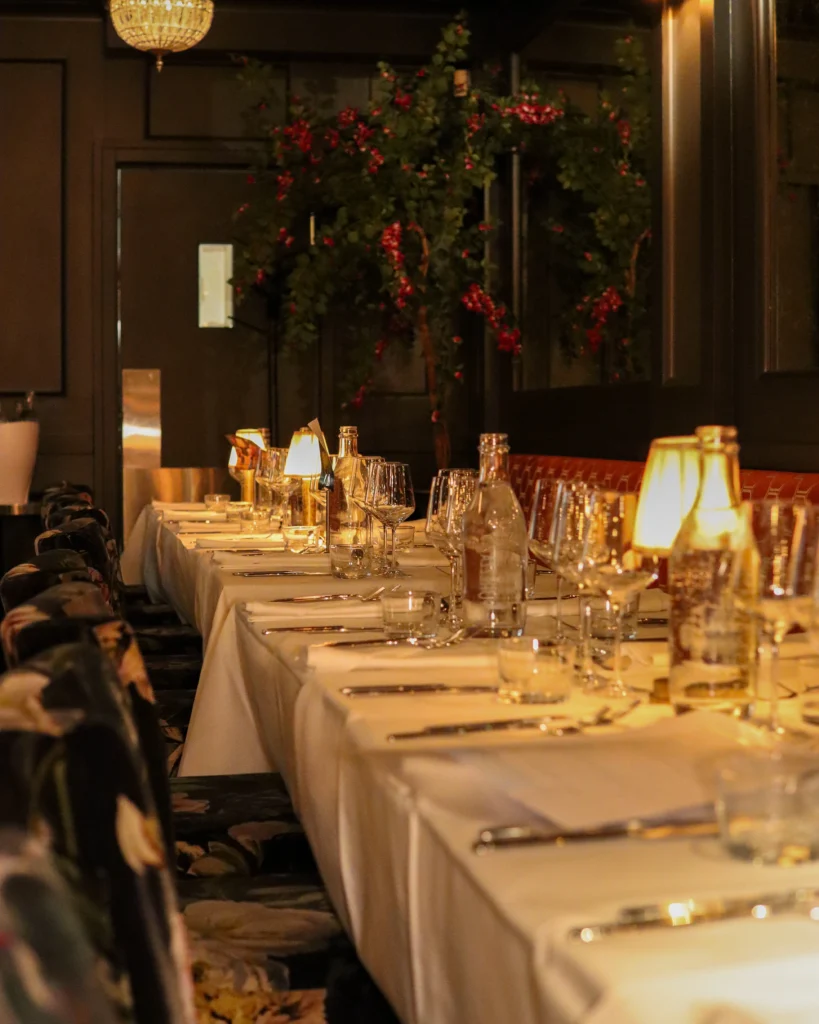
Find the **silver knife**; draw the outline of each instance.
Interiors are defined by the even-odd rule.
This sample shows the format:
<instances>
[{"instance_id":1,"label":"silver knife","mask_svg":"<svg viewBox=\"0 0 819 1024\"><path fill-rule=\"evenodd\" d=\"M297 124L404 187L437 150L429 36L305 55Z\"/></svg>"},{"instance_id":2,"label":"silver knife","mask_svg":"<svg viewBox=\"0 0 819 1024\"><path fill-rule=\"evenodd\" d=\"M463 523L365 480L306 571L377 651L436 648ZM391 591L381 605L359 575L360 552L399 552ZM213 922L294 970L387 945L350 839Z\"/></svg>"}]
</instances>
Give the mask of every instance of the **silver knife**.
<instances>
[{"instance_id":1,"label":"silver knife","mask_svg":"<svg viewBox=\"0 0 819 1024\"><path fill-rule=\"evenodd\" d=\"M819 889L804 888L769 894L697 900L688 898L663 904L653 904L623 908L614 920L575 927L567 933L570 939L587 943L598 941L616 934L655 929L685 927L733 919L766 920L777 914L799 912L814 921L819 920Z\"/></svg>"},{"instance_id":2,"label":"silver knife","mask_svg":"<svg viewBox=\"0 0 819 1024\"><path fill-rule=\"evenodd\" d=\"M467 734L531 728L547 728L553 723L559 724L569 721L565 715L548 715L544 716L467 722L428 726L420 730L388 734L386 738L390 742L402 740L463 735Z\"/></svg>"},{"instance_id":3,"label":"silver knife","mask_svg":"<svg viewBox=\"0 0 819 1024\"><path fill-rule=\"evenodd\" d=\"M315 576L330 576L330 572L324 571L286 570L247 570L243 571L234 571L233 575L239 577L292 577Z\"/></svg>"},{"instance_id":4,"label":"silver knife","mask_svg":"<svg viewBox=\"0 0 819 1024\"><path fill-rule=\"evenodd\" d=\"M486 685L476 685L456 686L440 683L429 683L427 684L395 684L350 686L342 688L341 694L348 697L428 694L497 694L497 687Z\"/></svg>"},{"instance_id":5,"label":"silver knife","mask_svg":"<svg viewBox=\"0 0 819 1024\"><path fill-rule=\"evenodd\" d=\"M717 835L719 830L714 818L697 820L655 823L636 820L607 826L559 832L545 830L535 826L504 826L482 829L472 848L474 853L483 854L500 849L536 845L559 846L577 842L631 838L646 840L656 840L679 837L700 837Z\"/></svg>"},{"instance_id":6,"label":"silver knife","mask_svg":"<svg viewBox=\"0 0 819 1024\"><path fill-rule=\"evenodd\" d=\"M279 627L270 627L262 630L262 635L266 635L283 632L310 633L343 633L366 632L379 632L384 628L379 623L371 626L363 626L357 627L338 625L285 626Z\"/></svg>"}]
</instances>

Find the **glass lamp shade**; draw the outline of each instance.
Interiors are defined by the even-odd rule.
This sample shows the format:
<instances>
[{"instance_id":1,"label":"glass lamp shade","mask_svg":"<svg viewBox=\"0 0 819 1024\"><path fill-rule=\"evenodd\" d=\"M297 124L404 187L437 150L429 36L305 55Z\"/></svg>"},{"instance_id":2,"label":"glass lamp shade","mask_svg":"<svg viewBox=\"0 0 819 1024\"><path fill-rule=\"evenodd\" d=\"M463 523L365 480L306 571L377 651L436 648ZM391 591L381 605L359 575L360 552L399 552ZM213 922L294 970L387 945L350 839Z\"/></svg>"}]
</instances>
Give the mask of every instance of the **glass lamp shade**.
<instances>
[{"instance_id":1,"label":"glass lamp shade","mask_svg":"<svg viewBox=\"0 0 819 1024\"><path fill-rule=\"evenodd\" d=\"M309 428L302 428L294 433L289 447L284 469L284 475L290 477L310 477L319 475L321 471L321 459L318 439Z\"/></svg>"},{"instance_id":2,"label":"glass lamp shade","mask_svg":"<svg viewBox=\"0 0 819 1024\"><path fill-rule=\"evenodd\" d=\"M268 446L267 434L269 437L269 431L264 428L243 428L236 431L236 436L253 443L262 450L266 450Z\"/></svg>"},{"instance_id":3,"label":"glass lamp shade","mask_svg":"<svg viewBox=\"0 0 819 1024\"><path fill-rule=\"evenodd\" d=\"M110 0L110 10L113 27L122 40L136 49L153 53L157 59L157 69L162 70L164 54L184 51L200 43L210 29L214 13L214 0Z\"/></svg>"},{"instance_id":4,"label":"glass lamp shade","mask_svg":"<svg viewBox=\"0 0 819 1024\"><path fill-rule=\"evenodd\" d=\"M663 557L668 556L684 519L690 510L697 494L700 478L700 455L698 438L692 436L656 438L651 445L641 485L634 528L634 546L643 551Z\"/></svg>"}]
</instances>

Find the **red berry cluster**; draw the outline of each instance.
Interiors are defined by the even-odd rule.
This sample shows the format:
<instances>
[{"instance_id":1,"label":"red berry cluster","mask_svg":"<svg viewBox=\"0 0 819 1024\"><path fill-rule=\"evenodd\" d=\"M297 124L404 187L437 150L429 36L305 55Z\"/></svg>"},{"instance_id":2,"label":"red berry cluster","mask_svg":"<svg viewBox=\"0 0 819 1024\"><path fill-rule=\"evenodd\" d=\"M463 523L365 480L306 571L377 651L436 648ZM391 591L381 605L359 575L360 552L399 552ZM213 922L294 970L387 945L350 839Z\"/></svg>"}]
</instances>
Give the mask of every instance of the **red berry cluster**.
<instances>
[{"instance_id":1,"label":"red berry cluster","mask_svg":"<svg viewBox=\"0 0 819 1024\"><path fill-rule=\"evenodd\" d=\"M517 102L505 108L502 113L504 117L515 117L523 124L539 126L547 126L565 115L563 109L547 103L538 102L537 97L533 95L524 93Z\"/></svg>"},{"instance_id":2,"label":"red berry cluster","mask_svg":"<svg viewBox=\"0 0 819 1024\"><path fill-rule=\"evenodd\" d=\"M400 248L403 235L403 230L399 221L396 221L384 228L382 233L380 243L390 264L396 269L404 264L405 258L403 253Z\"/></svg>"},{"instance_id":3,"label":"red berry cluster","mask_svg":"<svg viewBox=\"0 0 819 1024\"><path fill-rule=\"evenodd\" d=\"M617 120L617 129L620 140L623 146L629 145L632 131L630 123L624 119Z\"/></svg>"},{"instance_id":4,"label":"red berry cluster","mask_svg":"<svg viewBox=\"0 0 819 1024\"><path fill-rule=\"evenodd\" d=\"M483 128L485 124L486 118L485 114L481 113L480 114L474 113L467 120L467 134L470 138Z\"/></svg>"},{"instance_id":5,"label":"red berry cluster","mask_svg":"<svg viewBox=\"0 0 819 1024\"><path fill-rule=\"evenodd\" d=\"M356 108L348 107L339 112L337 119L338 123L341 128L349 127L357 121L359 117L359 112Z\"/></svg>"},{"instance_id":6,"label":"red berry cluster","mask_svg":"<svg viewBox=\"0 0 819 1024\"><path fill-rule=\"evenodd\" d=\"M609 286L592 304L591 314L593 321L592 326L585 331L591 352L596 353L600 347L603 341L602 329L608 321L610 316L618 310L623 304L623 300L616 288Z\"/></svg>"},{"instance_id":7,"label":"red berry cluster","mask_svg":"<svg viewBox=\"0 0 819 1024\"><path fill-rule=\"evenodd\" d=\"M276 177L277 187L277 200L281 201L285 199L294 181L292 173L288 171L284 171Z\"/></svg>"},{"instance_id":8,"label":"red berry cluster","mask_svg":"<svg viewBox=\"0 0 819 1024\"><path fill-rule=\"evenodd\" d=\"M478 284L473 282L462 297L462 302L469 311L484 316L495 330L498 350L517 354L521 352L520 336L520 329L509 326L505 321L508 312L504 304L496 304L494 299Z\"/></svg>"},{"instance_id":9,"label":"red berry cluster","mask_svg":"<svg viewBox=\"0 0 819 1024\"><path fill-rule=\"evenodd\" d=\"M308 153L312 151L313 139L312 132L309 123L303 118L298 118L290 124L284 127L282 133L286 138L289 144L283 144L281 149L289 149L291 145L295 146L303 153Z\"/></svg>"},{"instance_id":10,"label":"red berry cluster","mask_svg":"<svg viewBox=\"0 0 819 1024\"><path fill-rule=\"evenodd\" d=\"M371 174L376 174L384 162L384 155L374 146L370 148L370 159L368 165L368 172Z\"/></svg>"},{"instance_id":11,"label":"red berry cluster","mask_svg":"<svg viewBox=\"0 0 819 1024\"><path fill-rule=\"evenodd\" d=\"M367 388L366 384L362 384L348 404L357 409L362 407Z\"/></svg>"},{"instance_id":12,"label":"red berry cluster","mask_svg":"<svg viewBox=\"0 0 819 1024\"><path fill-rule=\"evenodd\" d=\"M396 107L404 111L410 110L412 105L412 95L397 88L395 95L393 98L393 102Z\"/></svg>"},{"instance_id":13,"label":"red berry cluster","mask_svg":"<svg viewBox=\"0 0 819 1024\"><path fill-rule=\"evenodd\" d=\"M354 140L360 151L365 151L367 142L375 133L375 128L369 127L360 121L356 126L353 135Z\"/></svg>"}]
</instances>

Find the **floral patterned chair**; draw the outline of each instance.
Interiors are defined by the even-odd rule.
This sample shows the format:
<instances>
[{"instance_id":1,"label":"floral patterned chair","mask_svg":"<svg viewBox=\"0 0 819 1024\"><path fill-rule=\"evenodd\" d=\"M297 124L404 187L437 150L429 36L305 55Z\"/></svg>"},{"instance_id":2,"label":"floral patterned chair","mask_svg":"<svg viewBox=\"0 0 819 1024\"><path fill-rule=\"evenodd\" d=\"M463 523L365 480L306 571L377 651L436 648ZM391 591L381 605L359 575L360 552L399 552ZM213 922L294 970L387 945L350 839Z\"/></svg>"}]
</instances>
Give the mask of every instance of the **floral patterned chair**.
<instances>
[{"instance_id":1,"label":"floral patterned chair","mask_svg":"<svg viewBox=\"0 0 819 1024\"><path fill-rule=\"evenodd\" d=\"M226 877L193 879L180 885L181 919L171 890L151 794L144 786L112 697L120 688L112 666L99 650L85 643L51 648L0 678L0 766L5 784L0 790L0 822L21 825L28 821L49 834L57 860L73 890L98 957L104 963L107 988L119 1014L139 1024L188 1024L193 1020L188 998L186 963L192 968L197 1024L295 1021L312 1024L343 1020L395 1024L395 1019L360 965L333 912L318 876L290 872L255 878ZM379 1010L377 1015L359 1013L358 1000ZM325 1015L325 1004L336 1007L333 1017Z\"/></svg>"},{"instance_id":2,"label":"floral patterned chair","mask_svg":"<svg viewBox=\"0 0 819 1024\"><path fill-rule=\"evenodd\" d=\"M169 782L168 774L181 753L183 735L167 722L163 693L156 699L134 633L126 623L111 614L95 586L86 583L57 585L14 609L0 627L0 635L9 665L15 666L60 644L82 642L96 646L108 656L114 666L125 701L122 709L125 732L137 738L168 848L173 854L180 877L238 874L246 876L271 872L316 870L311 852L280 775L274 774L253 776L188 778Z\"/></svg>"},{"instance_id":3,"label":"floral patterned chair","mask_svg":"<svg viewBox=\"0 0 819 1024\"><path fill-rule=\"evenodd\" d=\"M34 555L26 562L12 568L0 580L0 600L5 614L18 605L24 603L44 590L64 582L93 582L87 566L81 555L69 550L54 550L38 555Z\"/></svg>"},{"instance_id":4,"label":"floral patterned chair","mask_svg":"<svg viewBox=\"0 0 819 1024\"><path fill-rule=\"evenodd\" d=\"M105 970L101 973L119 1014L140 1024L192 1024L194 1019L184 937L153 800L132 743L123 728L123 718L115 696L120 691L111 663L100 651L85 643L58 646L0 677L0 760L4 782L0 790L0 821L48 835L55 858L82 911L88 935Z\"/></svg>"},{"instance_id":5,"label":"floral patterned chair","mask_svg":"<svg viewBox=\"0 0 819 1024\"><path fill-rule=\"evenodd\" d=\"M114 1008L98 976L96 959L69 890L50 861L43 843L19 830L0 830L0 918L3 922L3 966L0 972L0 1020L7 1022L28 1022L40 1024L77 1024L80 1020L93 1024L117 1024Z\"/></svg>"}]
</instances>

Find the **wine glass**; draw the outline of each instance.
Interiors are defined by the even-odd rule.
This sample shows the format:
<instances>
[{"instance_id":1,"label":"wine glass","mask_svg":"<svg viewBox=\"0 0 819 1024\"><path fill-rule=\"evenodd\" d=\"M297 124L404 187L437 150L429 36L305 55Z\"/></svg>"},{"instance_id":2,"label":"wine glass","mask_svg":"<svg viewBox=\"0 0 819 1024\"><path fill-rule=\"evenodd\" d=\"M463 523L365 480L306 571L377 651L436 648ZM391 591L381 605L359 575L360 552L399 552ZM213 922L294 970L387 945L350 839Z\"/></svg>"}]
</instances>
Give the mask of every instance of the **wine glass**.
<instances>
[{"instance_id":1,"label":"wine glass","mask_svg":"<svg viewBox=\"0 0 819 1024\"><path fill-rule=\"evenodd\" d=\"M283 485L284 469L288 450L281 448L270 448L260 452L256 473L257 505L261 507L271 507L273 514L277 518L281 516L285 498Z\"/></svg>"},{"instance_id":2,"label":"wine glass","mask_svg":"<svg viewBox=\"0 0 819 1024\"><path fill-rule=\"evenodd\" d=\"M382 456L356 456L356 468L350 491L350 500L365 512L368 518L368 546L370 550L370 566L372 575L382 575L386 567L387 533L386 524L380 524L383 532L382 550L380 556L377 552L374 537L375 516L373 502L375 487L375 471L377 466L385 461Z\"/></svg>"},{"instance_id":3,"label":"wine glass","mask_svg":"<svg viewBox=\"0 0 819 1024\"><path fill-rule=\"evenodd\" d=\"M447 532L447 523L450 507L459 507L461 517L472 498L477 480L477 471L468 469L444 469L437 474L432 483L426 523L426 536L450 561L449 625L455 628L461 623L457 610L459 603L461 568L461 536L455 537L453 544Z\"/></svg>"},{"instance_id":4,"label":"wine glass","mask_svg":"<svg viewBox=\"0 0 819 1024\"><path fill-rule=\"evenodd\" d=\"M628 602L658 578L659 560L655 554L644 552L633 545L633 530L637 504L637 494L593 490L590 496L581 553L583 569L588 585L607 597L615 619L613 680L598 680L594 688L595 695L608 699L628 698L633 692L621 678L621 661L623 609Z\"/></svg>"},{"instance_id":5,"label":"wine glass","mask_svg":"<svg viewBox=\"0 0 819 1024\"><path fill-rule=\"evenodd\" d=\"M767 719L760 723L768 731L780 736L791 732L780 723L778 714L780 675L780 645L792 627L797 626L809 631L812 625L814 604L817 594L817 546L819 542L819 516L814 506L790 501L765 500L746 503L758 555L753 564L755 571L750 578L742 579L743 570L747 574L747 561L736 560L734 584L735 600L739 608L750 613L758 622L760 634L770 651L768 689L769 709Z\"/></svg>"},{"instance_id":6,"label":"wine glass","mask_svg":"<svg viewBox=\"0 0 819 1024\"><path fill-rule=\"evenodd\" d=\"M555 637L559 640L565 638L562 617L562 589L565 570L577 556L577 542L582 533L582 523L579 518L581 510L579 484L564 480L545 482L539 480L530 521L530 551L555 572L557 579L557 591L555 603Z\"/></svg>"},{"instance_id":7,"label":"wine glass","mask_svg":"<svg viewBox=\"0 0 819 1024\"><path fill-rule=\"evenodd\" d=\"M396 529L399 524L408 518L415 511L415 500L409 465L390 461L376 464L374 474L373 489L371 493L373 515L391 530L391 564L384 574L388 576L402 575L397 566L395 545Z\"/></svg>"}]
</instances>

